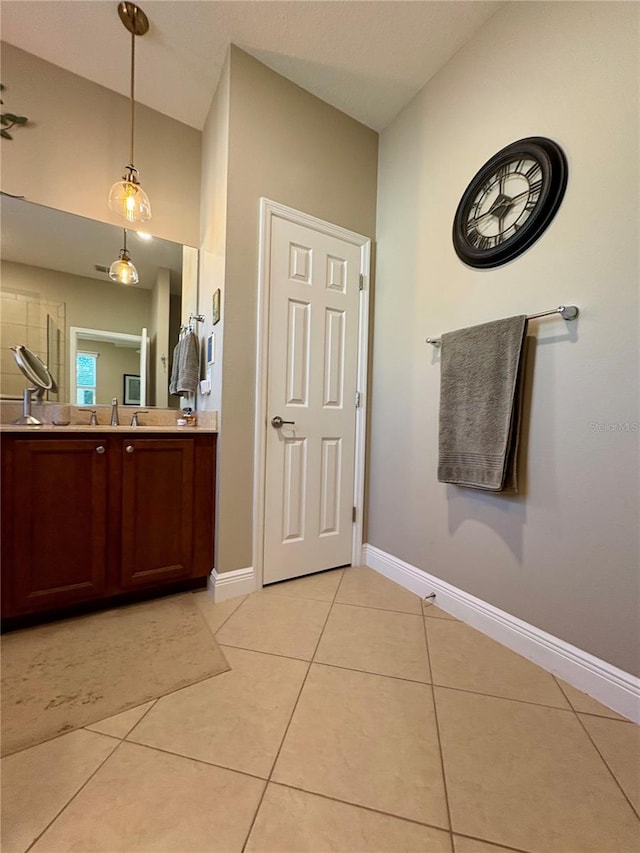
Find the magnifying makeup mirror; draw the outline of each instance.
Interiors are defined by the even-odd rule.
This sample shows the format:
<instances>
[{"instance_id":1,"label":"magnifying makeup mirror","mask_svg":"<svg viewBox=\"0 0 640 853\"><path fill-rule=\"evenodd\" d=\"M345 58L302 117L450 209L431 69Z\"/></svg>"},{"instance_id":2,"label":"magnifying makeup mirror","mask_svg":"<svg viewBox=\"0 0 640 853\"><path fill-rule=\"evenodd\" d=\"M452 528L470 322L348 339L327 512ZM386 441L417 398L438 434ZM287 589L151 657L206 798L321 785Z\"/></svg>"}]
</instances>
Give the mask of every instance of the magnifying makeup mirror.
<instances>
[{"instance_id":1,"label":"magnifying makeup mirror","mask_svg":"<svg viewBox=\"0 0 640 853\"><path fill-rule=\"evenodd\" d=\"M40 425L42 422L30 414L33 393L40 400L45 391L57 392L57 385L47 366L36 354L23 345L19 345L10 348L13 352L16 363L31 385L25 389L23 396L23 415L12 423L20 425Z\"/></svg>"}]
</instances>

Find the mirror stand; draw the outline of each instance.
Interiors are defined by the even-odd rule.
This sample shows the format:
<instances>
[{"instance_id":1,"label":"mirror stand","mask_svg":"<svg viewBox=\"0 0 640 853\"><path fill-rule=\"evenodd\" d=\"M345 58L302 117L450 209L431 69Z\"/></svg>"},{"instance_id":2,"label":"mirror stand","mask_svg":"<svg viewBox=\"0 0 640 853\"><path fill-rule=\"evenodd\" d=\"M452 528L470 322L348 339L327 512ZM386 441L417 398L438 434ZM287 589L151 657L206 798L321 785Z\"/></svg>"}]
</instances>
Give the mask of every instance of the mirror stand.
<instances>
[{"instance_id":1,"label":"mirror stand","mask_svg":"<svg viewBox=\"0 0 640 853\"><path fill-rule=\"evenodd\" d=\"M14 420L12 424L19 425L41 425L42 422L31 414L32 394L36 394L37 398L42 396L42 390L34 387L26 387L23 393L23 405L22 416Z\"/></svg>"}]
</instances>

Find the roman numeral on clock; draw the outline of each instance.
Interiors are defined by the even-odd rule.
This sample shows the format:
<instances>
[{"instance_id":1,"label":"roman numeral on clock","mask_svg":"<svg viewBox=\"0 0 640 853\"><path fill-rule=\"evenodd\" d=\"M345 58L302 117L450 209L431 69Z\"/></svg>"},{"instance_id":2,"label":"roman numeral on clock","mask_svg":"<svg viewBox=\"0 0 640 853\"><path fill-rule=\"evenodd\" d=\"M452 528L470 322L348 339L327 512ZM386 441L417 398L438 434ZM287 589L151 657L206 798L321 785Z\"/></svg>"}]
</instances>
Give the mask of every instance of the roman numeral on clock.
<instances>
[{"instance_id":1,"label":"roman numeral on clock","mask_svg":"<svg viewBox=\"0 0 640 853\"><path fill-rule=\"evenodd\" d=\"M539 163L534 163L524 174L530 184L532 181L539 172L541 172L541 167Z\"/></svg>"},{"instance_id":2,"label":"roman numeral on clock","mask_svg":"<svg viewBox=\"0 0 640 853\"><path fill-rule=\"evenodd\" d=\"M483 239L477 230L472 226L467 232L467 239L475 248L479 248L481 240Z\"/></svg>"}]
</instances>

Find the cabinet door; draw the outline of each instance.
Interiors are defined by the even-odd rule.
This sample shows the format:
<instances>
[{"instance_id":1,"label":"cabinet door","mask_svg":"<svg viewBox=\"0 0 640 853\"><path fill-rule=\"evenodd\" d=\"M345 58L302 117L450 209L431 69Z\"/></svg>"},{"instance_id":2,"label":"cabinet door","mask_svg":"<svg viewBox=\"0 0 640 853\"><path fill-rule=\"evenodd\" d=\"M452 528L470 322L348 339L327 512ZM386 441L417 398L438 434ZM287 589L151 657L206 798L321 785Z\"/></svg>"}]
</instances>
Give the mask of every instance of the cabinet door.
<instances>
[{"instance_id":1,"label":"cabinet door","mask_svg":"<svg viewBox=\"0 0 640 853\"><path fill-rule=\"evenodd\" d=\"M178 579L192 575L193 549L194 448L192 439L154 439L122 440L122 484L120 580L122 588L135 588L165 580Z\"/></svg>"},{"instance_id":2,"label":"cabinet door","mask_svg":"<svg viewBox=\"0 0 640 853\"><path fill-rule=\"evenodd\" d=\"M62 440L17 440L13 442L12 491L13 529L10 566L6 567L13 577L13 608L16 613L26 613L65 605L99 596L105 588L106 575L107 477L107 446L98 439Z\"/></svg>"}]
</instances>

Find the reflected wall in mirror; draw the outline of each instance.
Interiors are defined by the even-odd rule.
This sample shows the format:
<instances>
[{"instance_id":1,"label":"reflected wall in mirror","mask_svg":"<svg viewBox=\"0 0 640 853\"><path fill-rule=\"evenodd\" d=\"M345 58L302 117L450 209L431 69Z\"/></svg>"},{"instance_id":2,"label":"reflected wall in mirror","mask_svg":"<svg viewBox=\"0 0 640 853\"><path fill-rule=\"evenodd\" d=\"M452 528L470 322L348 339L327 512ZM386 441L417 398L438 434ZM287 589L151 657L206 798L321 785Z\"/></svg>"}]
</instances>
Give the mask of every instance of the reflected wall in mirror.
<instances>
[{"instance_id":1,"label":"reflected wall in mirror","mask_svg":"<svg viewBox=\"0 0 640 853\"><path fill-rule=\"evenodd\" d=\"M74 327L70 327L70 347L69 376L70 400L78 406L94 405L100 401L116 398L125 405L147 405L148 389L148 358L149 342L146 328L142 328L140 335L134 335ZM123 392L125 376L138 376L139 392L136 396L137 402L126 398Z\"/></svg>"},{"instance_id":2,"label":"reflected wall in mirror","mask_svg":"<svg viewBox=\"0 0 640 853\"><path fill-rule=\"evenodd\" d=\"M20 200L1 196L2 255L0 301L1 397L21 397L25 380L16 366L10 347L22 344L34 351L48 366L58 385L58 393L47 392L46 400L77 404L77 384L73 395L71 369L77 355L72 352L72 328L104 334L102 340L93 333L78 342L77 350L96 354L95 404L108 404L115 395L121 401L124 375L140 372L140 346L121 346L126 336L141 336L143 328L148 332L147 361L143 384L146 389L144 406L179 407L181 398L168 395L172 351L178 338L181 320L197 309L183 299L183 289L189 301L196 298L197 263L193 263L196 250L160 238L142 239L136 232L129 231L129 250L140 276L140 284L131 288L109 280L108 267L120 251L123 229Z\"/></svg>"}]
</instances>

